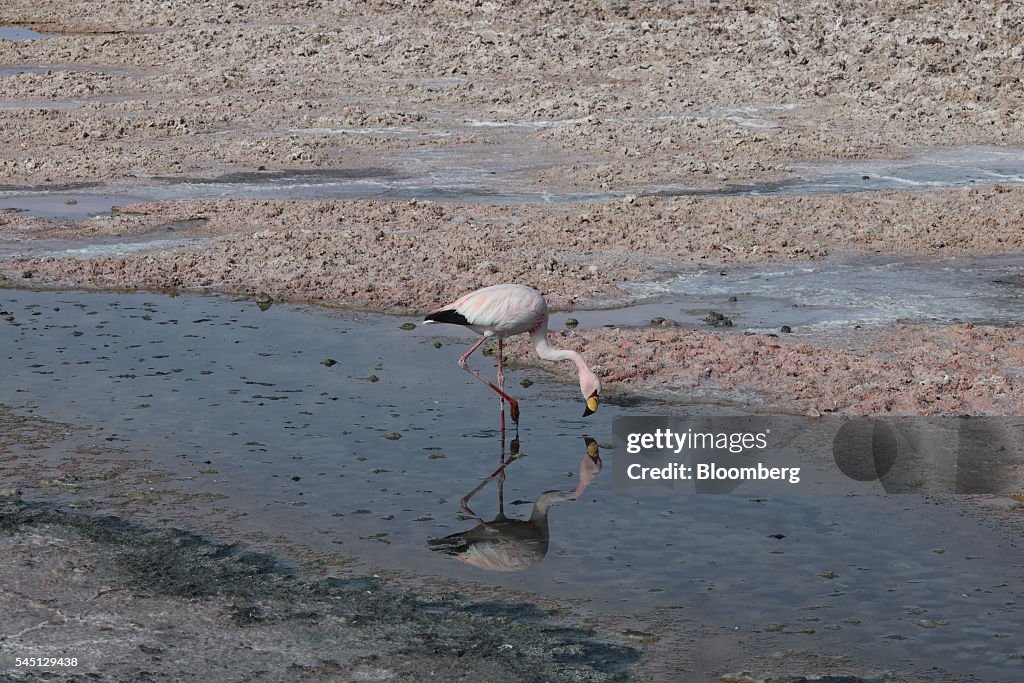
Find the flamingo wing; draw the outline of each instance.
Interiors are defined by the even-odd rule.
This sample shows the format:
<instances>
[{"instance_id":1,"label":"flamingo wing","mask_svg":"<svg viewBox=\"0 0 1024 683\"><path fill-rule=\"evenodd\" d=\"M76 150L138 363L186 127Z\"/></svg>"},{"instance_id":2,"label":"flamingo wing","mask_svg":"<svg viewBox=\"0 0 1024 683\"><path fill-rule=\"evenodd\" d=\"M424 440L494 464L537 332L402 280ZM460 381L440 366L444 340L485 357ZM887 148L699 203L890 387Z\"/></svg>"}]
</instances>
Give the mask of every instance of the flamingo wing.
<instances>
[{"instance_id":1,"label":"flamingo wing","mask_svg":"<svg viewBox=\"0 0 1024 683\"><path fill-rule=\"evenodd\" d=\"M467 326L482 334L504 336L531 331L547 319L547 304L540 293L529 287L513 284L502 284L477 290L427 315L425 321L453 323Z\"/></svg>"}]
</instances>

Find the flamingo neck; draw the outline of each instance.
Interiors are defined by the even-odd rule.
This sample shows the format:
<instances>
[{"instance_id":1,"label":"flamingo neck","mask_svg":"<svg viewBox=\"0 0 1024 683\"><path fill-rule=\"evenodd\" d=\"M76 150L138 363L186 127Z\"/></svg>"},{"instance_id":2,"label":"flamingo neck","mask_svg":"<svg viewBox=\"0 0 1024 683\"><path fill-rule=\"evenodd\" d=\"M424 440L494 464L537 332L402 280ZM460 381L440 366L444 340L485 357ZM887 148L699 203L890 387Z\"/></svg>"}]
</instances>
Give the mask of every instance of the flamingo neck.
<instances>
[{"instance_id":1,"label":"flamingo neck","mask_svg":"<svg viewBox=\"0 0 1024 683\"><path fill-rule=\"evenodd\" d=\"M542 359L552 361L571 360L576 366L579 374L582 375L591 372L583 357L575 351L566 349L559 349L551 346L547 339L547 331L546 326L542 326L530 333L536 353Z\"/></svg>"},{"instance_id":2,"label":"flamingo neck","mask_svg":"<svg viewBox=\"0 0 1024 683\"><path fill-rule=\"evenodd\" d=\"M550 507L555 504L563 502L578 499L578 494L576 491L566 492L555 490L553 491L547 491L540 494L534 504L530 519L532 523L539 525L546 530L548 523L547 518Z\"/></svg>"}]
</instances>

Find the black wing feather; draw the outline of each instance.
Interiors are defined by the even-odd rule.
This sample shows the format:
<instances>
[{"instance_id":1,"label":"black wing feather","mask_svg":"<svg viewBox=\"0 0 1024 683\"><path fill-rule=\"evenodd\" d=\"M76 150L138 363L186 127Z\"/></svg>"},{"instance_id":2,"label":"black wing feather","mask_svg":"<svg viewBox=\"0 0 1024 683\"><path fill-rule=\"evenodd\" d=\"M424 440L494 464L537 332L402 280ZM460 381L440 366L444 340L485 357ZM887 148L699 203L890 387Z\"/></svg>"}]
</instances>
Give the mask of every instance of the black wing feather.
<instances>
[{"instance_id":1,"label":"black wing feather","mask_svg":"<svg viewBox=\"0 0 1024 683\"><path fill-rule=\"evenodd\" d=\"M454 309L447 309L428 314L425 318L425 320L434 322L455 324L467 326L470 324L466 317Z\"/></svg>"}]
</instances>

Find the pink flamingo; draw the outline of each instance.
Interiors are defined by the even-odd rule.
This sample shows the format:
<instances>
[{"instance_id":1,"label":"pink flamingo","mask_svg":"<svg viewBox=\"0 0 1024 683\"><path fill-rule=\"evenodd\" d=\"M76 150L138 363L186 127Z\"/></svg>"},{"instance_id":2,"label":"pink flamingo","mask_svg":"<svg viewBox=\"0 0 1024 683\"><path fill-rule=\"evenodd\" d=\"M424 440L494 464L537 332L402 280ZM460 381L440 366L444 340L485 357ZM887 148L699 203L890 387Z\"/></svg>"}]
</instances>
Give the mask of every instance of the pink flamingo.
<instances>
[{"instance_id":1,"label":"pink flamingo","mask_svg":"<svg viewBox=\"0 0 1024 683\"><path fill-rule=\"evenodd\" d=\"M529 287L516 284L500 284L479 289L428 314L425 318L424 323L448 323L462 325L482 335L459 360L459 366L492 388L501 398L504 423L504 401L509 401L512 420L518 423L519 415L518 403L504 391L504 376L502 364L504 338L521 333L529 333L536 353L541 359L553 361L570 360L577 366L580 388L587 406L582 416L587 416L597 411L601 387L600 380L590 369L581 355L575 351L554 348L547 342L548 310L546 301L541 293ZM467 365L467 359L489 337L498 337L498 366L497 371L498 387Z\"/></svg>"}]
</instances>

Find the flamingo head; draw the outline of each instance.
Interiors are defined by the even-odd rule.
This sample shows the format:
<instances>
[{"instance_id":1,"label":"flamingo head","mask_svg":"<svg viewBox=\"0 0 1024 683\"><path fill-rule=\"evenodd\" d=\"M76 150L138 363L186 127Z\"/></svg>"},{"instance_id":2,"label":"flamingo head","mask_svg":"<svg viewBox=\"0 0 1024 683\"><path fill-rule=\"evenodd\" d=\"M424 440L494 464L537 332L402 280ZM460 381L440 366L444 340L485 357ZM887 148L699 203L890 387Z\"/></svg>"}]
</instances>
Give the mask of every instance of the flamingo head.
<instances>
[{"instance_id":1,"label":"flamingo head","mask_svg":"<svg viewBox=\"0 0 1024 683\"><path fill-rule=\"evenodd\" d=\"M584 417L591 415L597 411L599 404L599 396L601 389L601 384L599 379L596 374L588 370L580 373L580 385L582 394L586 402L586 408L583 414Z\"/></svg>"}]
</instances>

